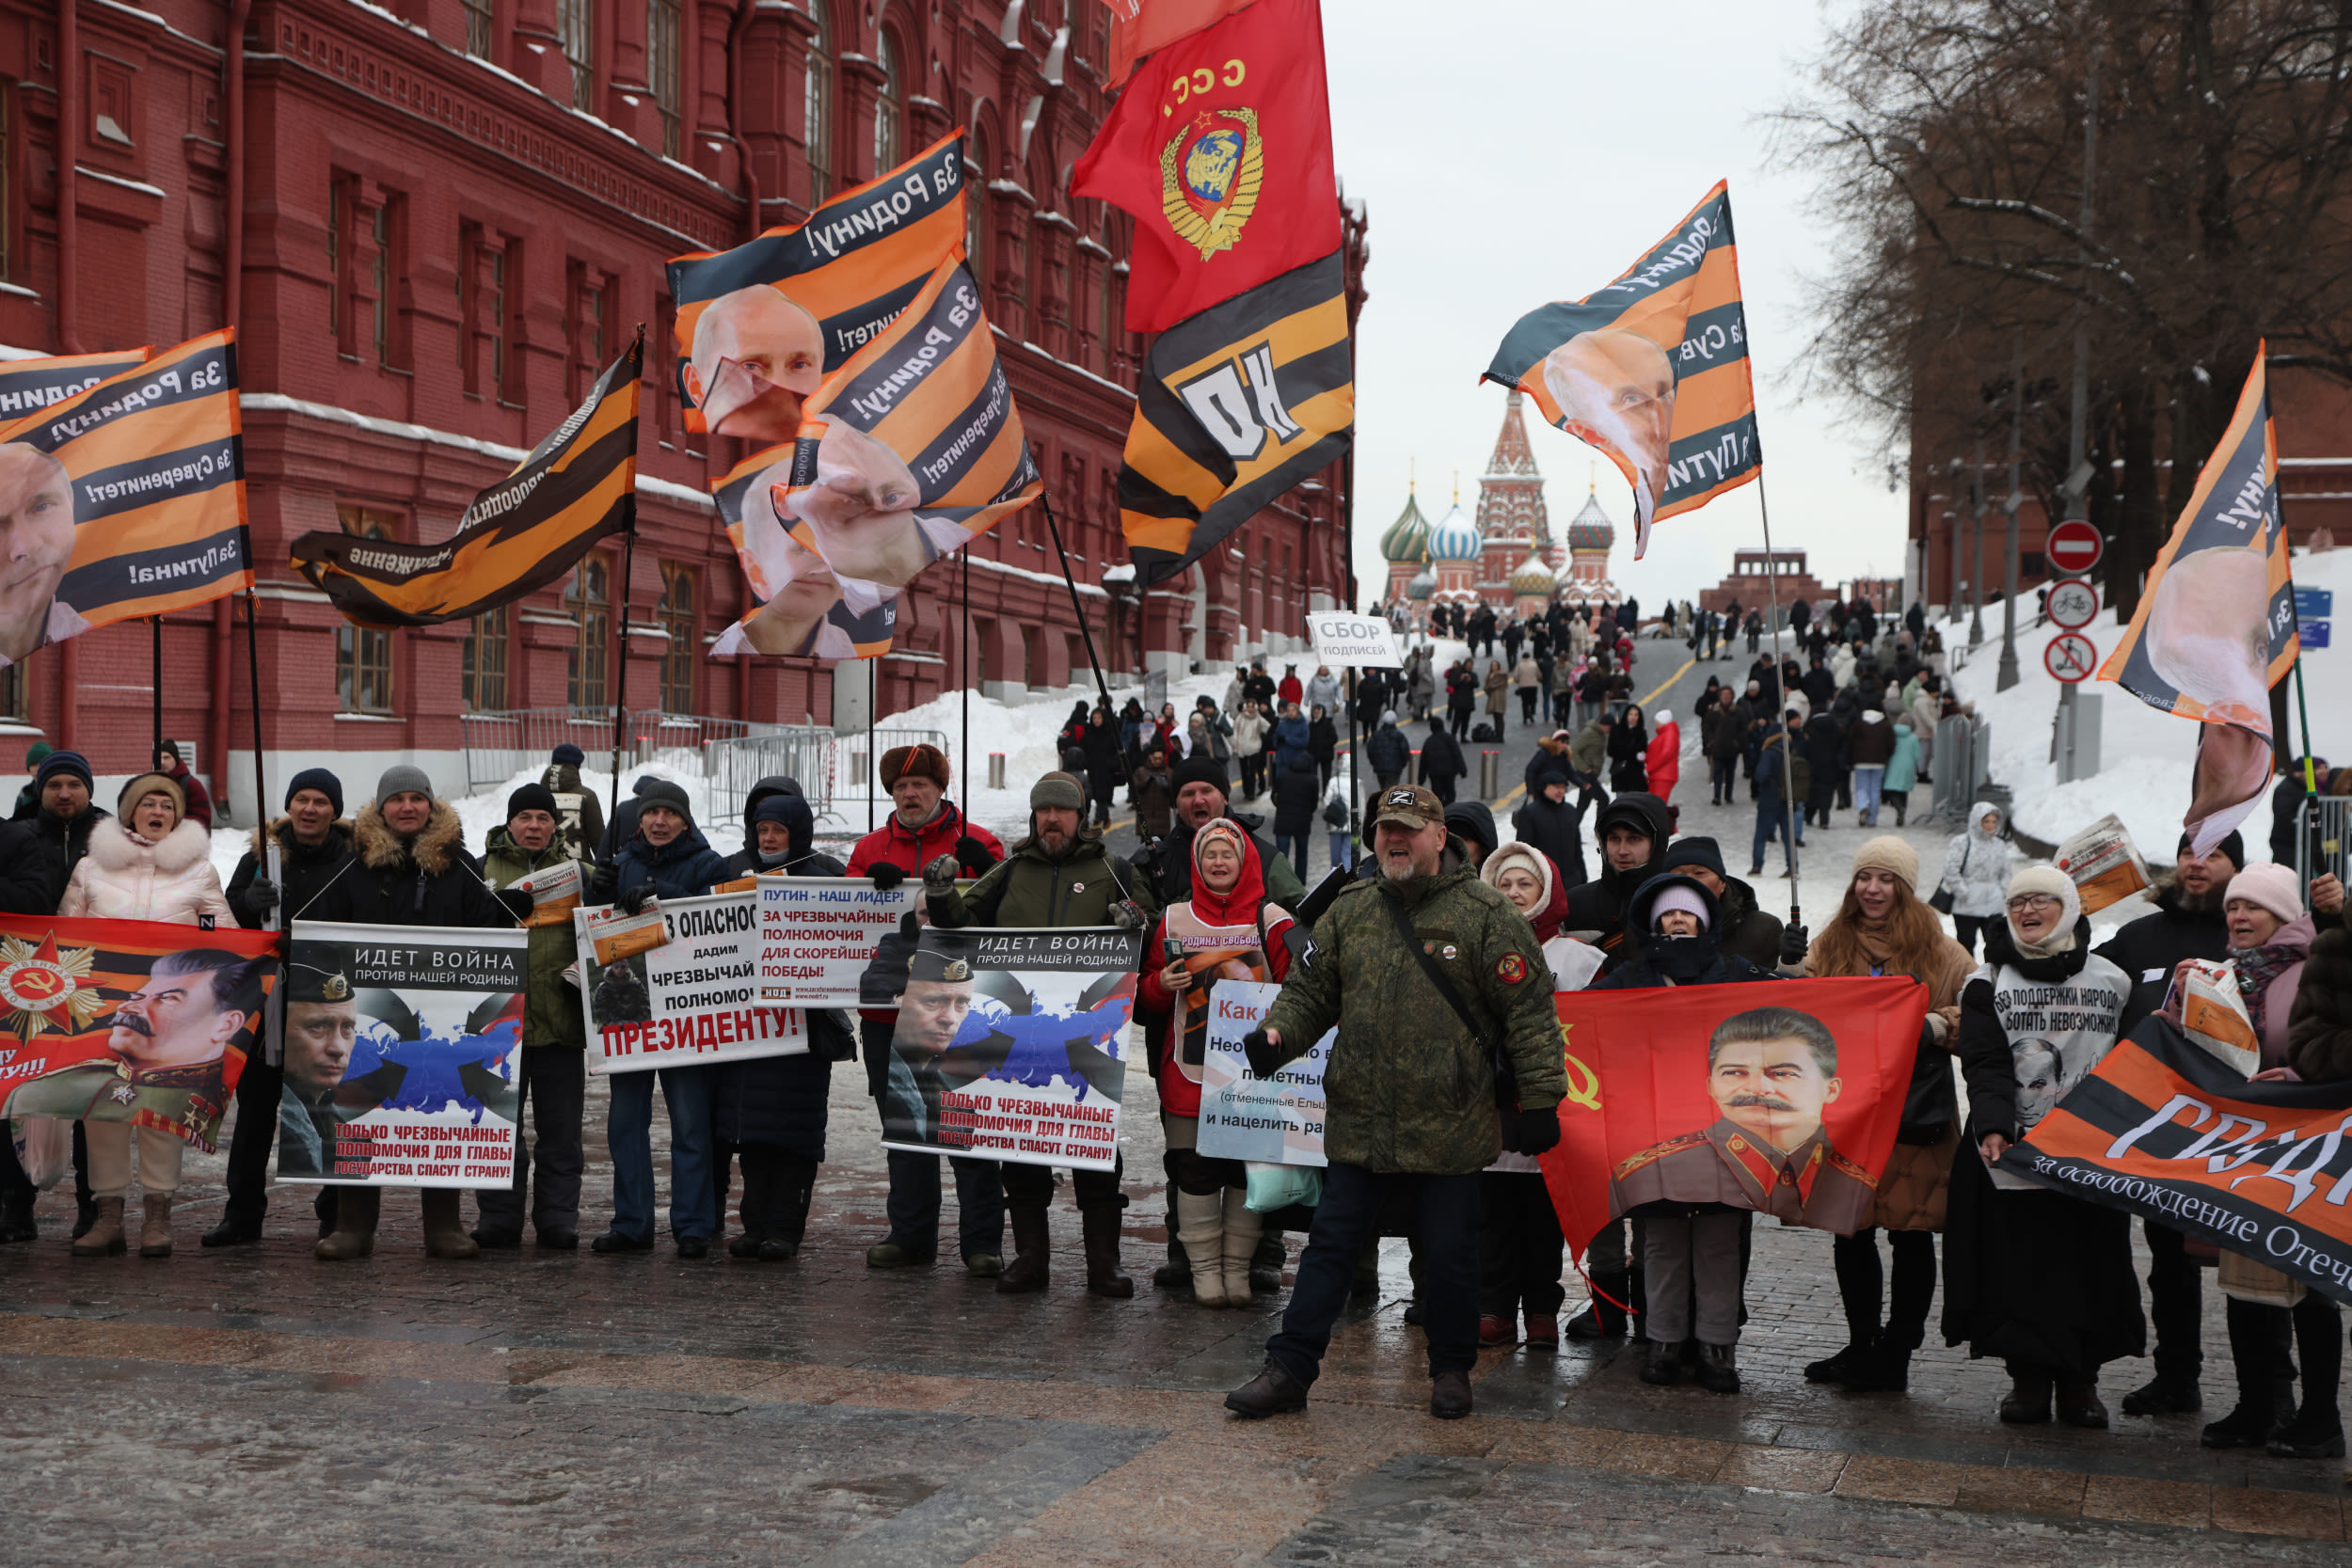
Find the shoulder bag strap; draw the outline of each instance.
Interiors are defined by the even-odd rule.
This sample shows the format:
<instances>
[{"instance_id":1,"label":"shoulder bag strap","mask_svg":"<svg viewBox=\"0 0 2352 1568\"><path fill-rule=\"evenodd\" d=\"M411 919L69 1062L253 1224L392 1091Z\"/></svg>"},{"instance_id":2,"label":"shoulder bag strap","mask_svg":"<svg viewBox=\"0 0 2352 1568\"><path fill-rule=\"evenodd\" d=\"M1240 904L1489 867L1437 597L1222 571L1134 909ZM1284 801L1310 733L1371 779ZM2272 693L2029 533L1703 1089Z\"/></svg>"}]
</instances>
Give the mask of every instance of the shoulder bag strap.
<instances>
[{"instance_id":1,"label":"shoulder bag strap","mask_svg":"<svg viewBox=\"0 0 2352 1568\"><path fill-rule=\"evenodd\" d=\"M1475 1040L1485 1042L1487 1033L1477 1022L1467 1005L1435 959L1423 947L1414 932L1410 916L1400 900L1388 897L1384 893L1375 893L1390 910L1400 935L1409 952Z\"/></svg>"}]
</instances>

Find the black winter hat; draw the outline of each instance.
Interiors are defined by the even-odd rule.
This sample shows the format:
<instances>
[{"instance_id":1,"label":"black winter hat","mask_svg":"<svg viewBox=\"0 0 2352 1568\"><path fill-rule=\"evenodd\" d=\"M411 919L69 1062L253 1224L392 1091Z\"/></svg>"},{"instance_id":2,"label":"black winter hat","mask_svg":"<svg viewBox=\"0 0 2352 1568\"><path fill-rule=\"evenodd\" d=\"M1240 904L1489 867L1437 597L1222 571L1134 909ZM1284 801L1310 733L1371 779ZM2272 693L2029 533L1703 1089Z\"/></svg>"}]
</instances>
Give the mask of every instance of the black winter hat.
<instances>
[{"instance_id":1,"label":"black winter hat","mask_svg":"<svg viewBox=\"0 0 2352 1568\"><path fill-rule=\"evenodd\" d=\"M315 790L328 798L336 816L341 817L344 811L344 797L342 784L338 776L330 770L323 768L313 768L299 771L288 782L284 804L290 809L294 796L306 788Z\"/></svg>"},{"instance_id":2,"label":"black winter hat","mask_svg":"<svg viewBox=\"0 0 2352 1568\"><path fill-rule=\"evenodd\" d=\"M552 765L579 767L584 760L584 753L579 746L570 742L563 742L552 749L551 761Z\"/></svg>"},{"instance_id":3,"label":"black winter hat","mask_svg":"<svg viewBox=\"0 0 2352 1568\"><path fill-rule=\"evenodd\" d=\"M2233 831L2217 843L2213 852L2227 856L2233 867L2243 869L2246 865L2244 842L2240 832ZM2176 847L2176 854L2188 848L2191 842L2190 835L2185 832L2181 836Z\"/></svg>"},{"instance_id":4,"label":"black winter hat","mask_svg":"<svg viewBox=\"0 0 2352 1568\"><path fill-rule=\"evenodd\" d=\"M510 823L524 811L536 809L545 812L551 816L557 816L557 805L552 792L543 784L532 781L511 792L507 802L506 818Z\"/></svg>"},{"instance_id":5,"label":"black winter hat","mask_svg":"<svg viewBox=\"0 0 2352 1568\"><path fill-rule=\"evenodd\" d=\"M1460 800L1447 806L1444 812L1444 821L1448 832L1479 843L1483 854L1491 854L1498 846L1498 834L1491 811L1485 803L1477 800Z\"/></svg>"},{"instance_id":6,"label":"black winter hat","mask_svg":"<svg viewBox=\"0 0 2352 1568\"><path fill-rule=\"evenodd\" d=\"M1212 784L1221 796L1231 796L1230 781L1221 763L1212 757L1195 756L1184 759L1175 765L1171 773L1171 790L1179 793L1187 783L1204 782Z\"/></svg>"},{"instance_id":7,"label":"black winter hat","mask_svg":"<svg viewBox=\"0 0 2352 1568\"><path fill-rule=\"evenodd\" d=\"M1720 879L1729 879L1717 840L1707 836L1692 836L1676 840L1668 849L1661 868L1661 873L1694 866L1708 870Z\"/></svg>"},{"instance_id":8,"label":"black winter hat","mask_svg":"<svg viewBox=\"0 0 2352 1568\"><path fill-rule=\"evenodd\" d=\"M669 806L692 826L694 821L689 798L682 786L670 781L651 778L640 781L635 792L640 803L640 811L658 805Z\"/></svg>"}]
</instances>

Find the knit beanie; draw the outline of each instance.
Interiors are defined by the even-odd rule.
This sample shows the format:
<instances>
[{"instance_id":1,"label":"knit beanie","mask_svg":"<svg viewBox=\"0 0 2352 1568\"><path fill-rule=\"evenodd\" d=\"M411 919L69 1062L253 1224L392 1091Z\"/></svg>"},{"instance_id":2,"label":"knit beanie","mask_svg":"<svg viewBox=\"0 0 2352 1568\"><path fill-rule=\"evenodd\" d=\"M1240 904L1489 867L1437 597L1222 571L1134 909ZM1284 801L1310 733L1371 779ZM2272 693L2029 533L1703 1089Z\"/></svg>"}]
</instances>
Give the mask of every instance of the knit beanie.
<instances>
[{"instance_id":1,"label":"knit beanie","mask_svg":"<svg viewBox=\"0 0 2352 1568\"><path fill-rule=\"evenodd\" d=\"M691 827L694 821L688 795L681 785L667 780L654 779L640 782L641 786L637 791L641 811L659 805L673 808Z\"/></svg>"},{"instance_id":2,"label":"knit beanie","mask_svg":"<svg viewBox=\"0 0 2352 1568\"><path fill-rule=\"evenodd\" d=\"M1716 839L1708 836L1694 835L1675 840L1670 846L1661 867L1661 873L1694 867L1709 871L1720 879L1729 879Z\"/></svg>"},{"instance_id":3,"label":"knit beanie","mask_svg":"<svg viewBox=\"0 0 2352 1568\"><path fill-rule=\"evenodd\" d=\"M324 768L315 768L298 771L289 782L285 797L285 806L290 809L294 795L305 789L315 790L327 798L336 816L340 817L344 812L344 798L341 781L335 773Z\"/></svg>"},{"instance_id":4,"label":"knit beanie","mask_svg":"<svg viewBox=\"0 0 2352 1568\"><path fill-rule=\"evenodd\" d=\"M2246 863L2245 845L2241 833L2233 830L2218 842L2209 854L2219 854L2229 859L2233 868L2245 867ZM2191 843L2191 837L2185 831L2181 836L2176 847L2176 855L2187 849Z\"/></svg>"},{"instance_id":5,"label":"knit beanie","mask_svg":"<svg viewBox=\"0 0 2352 1568\"><path fill-rule=\"evenodd\" d=\"M551 755L552 765L579 767L584 760L584 753L578 745L565 741L554 747Z\"/></svg>"},{"instance_id":6,"label":"knit beanie","mask_svg":"<svg viewBox=\"0 0 2352 1568\"><path fill-rule=\"evenodd\" d=\"M1042 775L1031 788L1029 804L1031 811L1057 808L1084 813L1087 801L1085 787L1079 780L1070 773L1058 770Z\"/></svg>"},{"instance_id":7,"label":"knit beanie","mask_svg":"<svg viewBox=\"0 0 2352 1568\"><path fill-rule=\"evenodd\" d=\"M400 793L416 792L431 798L434 792L430 778L421 768L407 764L400 764L388 768L380 775L374 799L379 803Z\"/></svg>"},{"instance_id":8,"label":"knit beanie","mask_svg":"<svg viewBox=\"0 0 2352 1568\"><path fill-rule=\"evenodd\" d=\"M28 769L37 769L40 764L51 754L55 749L44 740L37 740L28 747L25 755L25 765Z\"/></svg>"},{"instance_id":9,"label":"knit beanie","mask_svg":"<svg viewBox=\"0 0 2352 1568\"><path fill-rule=\"evenodd\" d=\"M2261 863L2237 872L2228 884L2223 900L2246 900L2274 914L2283 923L2292 923L2303 914L2300 883L2293 869L2273 861Z\"/></svg>"},{"instance_id":10,"label":"knit beanie","mask_svg":"<svg viewBox=\"0 0 2352 1568\"><path fill-rule=\"evenodd\" d=\"M1197 754L1179 761L1171 771L1171 790L1180 793L1186 784L1196 782L1207 783L1215 787L1220 796L1230 797L1230 783L1223 765L1214 757Z\"/></svg>"},{"instance_id":11,"label":"knit beanie","mask_svg":"<svg viewBox=\"0 0 2352 1568\"><path fill-rule=\"evenodd\" d=\"M87 789L94 789L94 777L87 759L77 751L61 749L53 751L38 764L35 773L36 794L40 793L50 780L60 773L69 774L79 779Z\"/></svg>"},{"instance_id":12,"label":"knit beanie","mask_svg":"<svg viewBox=\"0 0 2352 1568\"><path fill-rule=\"evenodd\" d=\"M524 811L536 809L553 816L558 814L553 793L541 784L533 782L525 784L510 793L506 809L506 820L510 823Z\"/></svg>"},{"instance_id":13,"label":"knit beanie","mask_svg":"<svg viewBox=\"0 0 2352 1568\"><path fill-rule=\"evenodd\" d=\"M1648 917L1652 930L1658 929L1662 916L1671 911L1684 911L1695 916L1701 930L1708 930L1711 923L1706 900L1692 888L1674 884L1661 891L1650 902Z\"/></svg>"},{"instance_id":14,"label":"knit beanie","mask_svg":"<svg viewBox=\"0 0 2352 1568\"><path fill-rule=\"evenodd\" d=\"M1900 879L1907 891L1915 892L1918 884L1920 866L1917 851L1904 840L1893 835L1879 835L1868 840L1855 852L1851 874L1857 877L1864 869L1877 869L1889 872Z\"/></svg>"}]
</instances>

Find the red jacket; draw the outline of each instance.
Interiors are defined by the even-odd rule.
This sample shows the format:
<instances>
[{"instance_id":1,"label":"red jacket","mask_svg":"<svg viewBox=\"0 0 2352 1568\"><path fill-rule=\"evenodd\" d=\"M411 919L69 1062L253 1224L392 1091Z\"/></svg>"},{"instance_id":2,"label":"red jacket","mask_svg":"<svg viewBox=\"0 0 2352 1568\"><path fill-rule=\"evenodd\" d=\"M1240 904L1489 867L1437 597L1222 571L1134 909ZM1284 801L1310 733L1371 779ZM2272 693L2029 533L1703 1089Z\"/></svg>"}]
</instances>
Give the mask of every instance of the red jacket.
<instances>
[{"instance_id":1,"label":"red jacket","mask_svg":"<svg viewBox=\"0 0 2352 1568\"><path fill-rule=\"evenodd\" d=\"M942 854L957 853L959 841L968 836L988 851L990 858L984 863L966 858L962 869L975 878L1004 858L1003 845L988 829L968 822L952 802L943 800L938 814L919 831L911 831L902 826L894 811L881 827L858 841L848 863L846 876L867 877L879 863L893 863L911 876L919 876L925 865Z\"/></svg>"},{"instance_id":2,"label":"red jacket","mask_svg":"<svg viewBox=\"0 0 2352 1568\"><path fill-rule=\"evenodd\" d=\"M202 781L190 770L183 762L175 762L167 775L183 788L186 803L185 819L194 821L209 831L212 825L213 809L208 791Z\"/></svg>"},{"instance_id":3,"label":"red jacket","mask_svg":"<svg viewBox=\"0 0 2352 1568\"><path fill-rule=\"evenodd\" d=\"M1678 725L1671 722L1660 726L1649 742L1645 756L1645 773L1649 790L1662 800L1668 799L1679 777L1679 753L1680 748Z\"/></svg>"},{"instance_id":4,"label":"red jacket","mask_svg":"<svg viewBox=\"0 0 2352 1568\"><path fill-rule=\"evenodd\" d=\"M1286 675L1278 685L1278 699L1282 703L1289 704L1301 702L1303 697L1303 687L1299 679L1294 675Z\"/></svg>"}]
</instances>

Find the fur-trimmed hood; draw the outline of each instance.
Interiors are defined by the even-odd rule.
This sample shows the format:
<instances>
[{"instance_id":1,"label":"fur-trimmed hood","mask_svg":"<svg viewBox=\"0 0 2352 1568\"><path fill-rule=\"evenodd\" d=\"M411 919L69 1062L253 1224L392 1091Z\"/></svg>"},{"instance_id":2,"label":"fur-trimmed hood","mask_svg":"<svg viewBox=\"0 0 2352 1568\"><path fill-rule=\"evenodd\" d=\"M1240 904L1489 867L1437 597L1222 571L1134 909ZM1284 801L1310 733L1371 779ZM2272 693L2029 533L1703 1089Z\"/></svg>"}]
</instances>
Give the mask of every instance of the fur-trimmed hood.
<instances>
[{"instance_id":1,"label":"fur-trimmed hood","mask_svg":"<svg viewBox=\"0 0 2352 1568\"><path fill-rule=\"evenodd\" d=\"M437 877L450 868L463 850L463 826L451 804L436 797L427 821L412 842L392 830L382 815L379 802L370 801L353 821L354 846L363 864L375 871L394 870L412 858L417 868L428 877Z\"/></svg>"},{"instance_id":2,"label":"fur-trimmed hood","mask_svg":"<svg viewBox=\"0 0 2352 1568\"><path fill-rule=\"evenodd\" d=\"M87 854L104 872L119 873L133 869L143 860L150 861L160 875L177 877L209 855L210 832L192 820L184 820L161 841L151 843L132 833L117 816L100 818L91 828Z\"/></svg>"}]
</instances>

